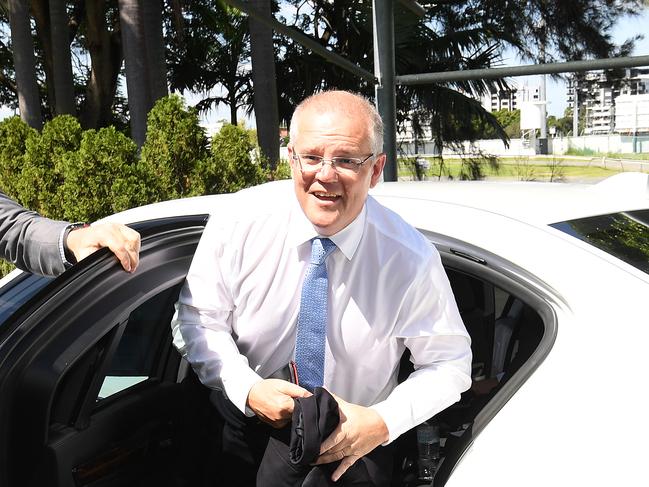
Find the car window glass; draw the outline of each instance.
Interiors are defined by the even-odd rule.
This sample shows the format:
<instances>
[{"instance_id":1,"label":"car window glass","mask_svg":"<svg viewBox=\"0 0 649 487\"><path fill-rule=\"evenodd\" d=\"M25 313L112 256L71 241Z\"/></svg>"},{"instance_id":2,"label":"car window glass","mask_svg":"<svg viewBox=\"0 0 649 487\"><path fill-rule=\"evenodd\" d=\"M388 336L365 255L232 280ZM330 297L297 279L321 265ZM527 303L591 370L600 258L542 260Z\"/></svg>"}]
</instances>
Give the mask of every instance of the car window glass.
<instances>
[{"instance_id":1,"label":"car window glass","mask_svg":"<svg viewBox=\"0 0 649 487\"><path fill-rule=\"evenodd\" d=\"M638 210L597 216L556 223L551 226L588 243L649 274L649 210Z\"/></svg>"},{"instance_id":2,"label":"car window glass","mask_svg":"<svg viewBox=\"0 0 649 487\"><path fill-rule=\"evenodd\" d=\"M25 273L14 279L1 288L0 293L0 325L6 321L13 313L53 279L28 273Z\"/></svg>"},{"instance_id":3,"label":"car window glass","mask_svg":"<svg viewBox=\"0 0 649 487\"><path fill-rule=\"evenodd\" d=\"M179 289L175 286L160 293L135 309L130 315L122 335L99 393L98 400L104 399L110 396L157 375L158 359L162 347L168 342L167 338L170 330L169 324L173 311L173 306L177 298Z\"/></svg>"}]
</instances>

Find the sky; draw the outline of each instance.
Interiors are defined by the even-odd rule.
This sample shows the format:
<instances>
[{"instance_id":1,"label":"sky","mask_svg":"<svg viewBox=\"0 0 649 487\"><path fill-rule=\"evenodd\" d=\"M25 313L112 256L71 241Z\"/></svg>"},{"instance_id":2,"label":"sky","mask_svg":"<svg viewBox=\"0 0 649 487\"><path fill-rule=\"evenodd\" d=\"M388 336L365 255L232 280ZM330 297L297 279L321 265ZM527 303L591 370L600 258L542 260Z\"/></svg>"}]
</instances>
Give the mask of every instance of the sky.
<instances>
[{"instance_id":1,"label":"sky","mask_svg":"<svg viewBox=\"0 0 649 487\"><path fill-rule=\"evenodd\" d=\"M623 17L613 31L613 36L616 42L620 43L636 34L647 33L644 39L636 43L636 47L632 55L649 55L649 8L645 8L643 12L636 17ZM547 75L546 79L547 107L547 114L562 117L567 104L567 96L565 83L561 80L557 80ZM229 120L229 108L223 105L202 114L201 120L204 126L213 126L221 119ZM539 85L541 81L541 76L531 76L516 78L517 84ZM240 113L239 118L244 121L248 127L255 127L254 117L246 117L244 113ZM503 59L503 66L514 65L522 63L514 56ZM200 96L185 94L185 98L188 104L192 105L201 100ZM0 106L0 119L13 115L13 111Z\"/></svg>"},{"instance_id":2,"label":"sky","mask_svg":"<svg viewBox=\"0 0 649 487\"><path fill-rule=\"evenodd\" d=\"M632 54L634 56L649 55L649 8L645 8L643 12L636 17L628 17L622 18L613 31L613 38L619 44L632 37L637 34L646 33L644 39L636 42L636 46ZM567 106L567 91L565 83L560 79L555 79L546 75L547 114L562 117ZM539 85L541 81L541 76L517 77L517 83L524 84L526 81L530 86L535 85ZM511 59L504 60L504 65L512 65L519 64L521 60Z\"/></svg>"}]
</instances>

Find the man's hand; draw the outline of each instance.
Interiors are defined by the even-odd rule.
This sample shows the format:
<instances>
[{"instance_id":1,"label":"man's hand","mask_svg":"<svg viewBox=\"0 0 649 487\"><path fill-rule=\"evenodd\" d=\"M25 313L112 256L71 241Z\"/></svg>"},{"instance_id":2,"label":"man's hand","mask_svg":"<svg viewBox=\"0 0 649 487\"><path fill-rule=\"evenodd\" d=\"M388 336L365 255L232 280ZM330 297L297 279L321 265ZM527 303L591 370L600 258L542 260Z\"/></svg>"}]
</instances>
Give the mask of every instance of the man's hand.
<instances>
[{"instance_id":1,"label":"man's hand","mask_svg":"<svg viewBox=\"0 0 649 487\"><path fill-rule=\"evenodd\" d=\"M275 428L281 428L291 421L294 403L292 398L301 397L307 397L312 394L305 389L288 381L277 379L265 379L253 385L248 395L247 404L250 409L264 422Z\"/></svg>"},{"instance_id":2,"label":"man's hand","mask_svg":"<svg viewBox=\"0 0 649 487\"><path fill-rule=\"evenodd\" d=\"M340 423L332 433L322 444L316 464L324 464L342 460L332 475L332 481L337 481L344 473L350 467L360 458L389 439L389 432L385 423L378 413L372 409L347 402L334 395L339 405L340 417Z\"/></svg>"},{"instance_id":3,"label":"man's hand","mask_svg":"<svg viewBox=\"0 0 649 487\"><path fill-rule=\"evenodd\" d=\"M65 244L69 250L73 253L78 262L100 248L107 247L113 252L120 262L123 268L128 272L134 272L139 262L140 241L140 237L139 233L121 224L111 223L105 223L72 230L68 235Z\"/></svg>"}]
</instances>

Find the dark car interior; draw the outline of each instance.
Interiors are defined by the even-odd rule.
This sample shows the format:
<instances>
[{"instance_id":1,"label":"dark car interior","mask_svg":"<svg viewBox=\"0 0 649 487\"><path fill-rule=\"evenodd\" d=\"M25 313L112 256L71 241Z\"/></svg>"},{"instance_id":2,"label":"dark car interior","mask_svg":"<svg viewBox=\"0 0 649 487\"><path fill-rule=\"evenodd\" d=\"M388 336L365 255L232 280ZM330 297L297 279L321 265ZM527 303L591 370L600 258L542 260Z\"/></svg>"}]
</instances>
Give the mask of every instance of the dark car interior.
<instances>
[{"instance_id":1,"label":"dark car interior","mask_svg":"<svg viewBox=\"0 0 649 487\"><path fill-rule=\"evenodd\" d=\"M0 460L7 463L0 484L12 487L42 486L65 487L144 486L171 487L219 485L219 463L221 455L218 449L219 420L209 402L209 391L201 385L171 343L171 322L177 297L201 231L201 224L187 222L179 227L155 232L143 247L140 275L125 282L123 275L112 261L97 270L72 274L70 295L85 305L75 310L66 304L64 287L55 288L56 280L37 293L35 306L47 299L51 309L46 317L36 312L15 327L16 333L33 334L28 346L17 340L9 356L16 356L10 373L0 379L0 394L10 393L12 398L0 408L1 433ZM441 458L434 480L427 485L444 486L460 456L473 439L475 418L490 402L497 400L502 387L512 379L533 354L544 336L544 323L539 313L522 299L461 266L447 265L447 272L463 319L472 339L473 363L473 387L462 395L461 400L432 419L440 428ZM424 485L417 478L417 444L414 430L397 439L393 486ZM407 355L403 357L400 378L405 379L412 369ZM37 297L49 290L49 298Z\"/></svg>"},{"instance_id":2,"label":"dark car interior","mask_svg":"<svg viewBox=\"0 0 649 487\"><path fill-rule=\"evenodd\" d=\"M440 462L433 481L430 485L437 487L444 485L461 455L473 439L473 426L476 416L531 356L539 345L544 333L544 324L539 314L518 298L482 279L462 271L447 267L447 273L463 320L472 340L472 387L462 395L460 401L428 420L439 426L440 438ZM423 485L417 477L417 440L416 431L412 430L397 440L398 444L393 481L393 486L408 486ZM405 380L412 369L406 353L401 362L400 379Z\"/></svg>"}]
</instances>

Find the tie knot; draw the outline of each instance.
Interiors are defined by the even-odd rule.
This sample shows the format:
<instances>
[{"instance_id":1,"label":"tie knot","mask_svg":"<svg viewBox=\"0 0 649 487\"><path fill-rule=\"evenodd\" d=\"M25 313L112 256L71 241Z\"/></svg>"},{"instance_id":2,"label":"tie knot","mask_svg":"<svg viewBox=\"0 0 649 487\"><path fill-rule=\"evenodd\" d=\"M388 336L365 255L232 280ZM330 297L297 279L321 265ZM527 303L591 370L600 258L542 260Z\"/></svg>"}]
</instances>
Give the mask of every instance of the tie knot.
<instances>
[{"instance_id":1,"label":"tie knot","mask_svg":"<svg viewBox=\"0 0 649 487\"><path fill-rule=\"evenodd\" d=\"M319 265L323 263L325 259L336 247L335 243L328 238L323 238L317 237L312 240L312 247L311 264Z\"/></svg>"}]
</instances>

